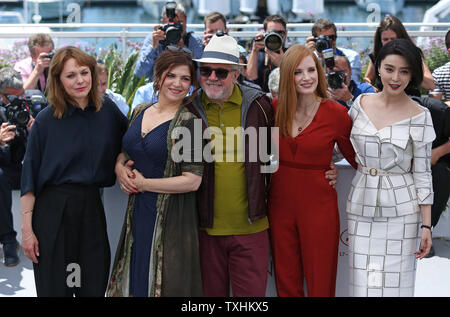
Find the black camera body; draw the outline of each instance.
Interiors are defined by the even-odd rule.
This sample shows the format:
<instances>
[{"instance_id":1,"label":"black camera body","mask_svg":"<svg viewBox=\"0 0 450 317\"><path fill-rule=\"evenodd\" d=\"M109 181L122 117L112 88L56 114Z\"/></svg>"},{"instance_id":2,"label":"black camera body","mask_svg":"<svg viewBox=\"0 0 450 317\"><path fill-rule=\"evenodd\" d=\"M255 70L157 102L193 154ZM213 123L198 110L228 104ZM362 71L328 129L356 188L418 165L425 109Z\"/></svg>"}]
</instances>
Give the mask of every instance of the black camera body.
<instances>
[{"instance_id":1,"label":"black camera body","mask_svg":"<svg viewBox=\"0 0 450 317\"><path fill-rule=\"evenodd\" d=\"M220 30L217 30L215 35L218 37L221 37L227 35L229 34L223 30L219 29Z\"/></svg>"},{"instance_id":2,"label":"black camera body","mask_svg":"<svg viewBox=\"0 0 450 317\"><path fill-rule=\"evenodd\" d=\"M326 74L326 75L328 83L331 89L341 89L342 87L342 85L345 81L345 75L343 71L331 71Z\"/></svg>"},{"instance_id":3,"label":"black camera body","mask_svg":"<svg viewBox=\"0 0 450 317\"><path fill-rule=\"evenodd\" d=\"M335 66L334 57L334 51L332 45L332 41L329 37L324 35L320 35L319 37L314 37L314 41L316 44L316 50L322 54L325 64L327 68L332 68Z\"/></svg>"},{"instance_id":4,"label":"black camera body","mask_svg":"<svg viewBox=\"0 0 450 317\"><path fill-rule=\"evenodd\" d=\"M177 3L172 1L166 3L166 16L169 22L158 28L164 31L166 38L164 41L161 41L161 44L164 48L170 45L178 45L179 42L182 36L183 30L183 23L175 23L174 20L177 17L176 10Z\"/></svg>"},{"instance_id":5,"label":"black camera body","mask_svg":"<svg viewBox=\"0 0 450 317\"><path fill-rule=\"evenodd\" d=\"M265 47L271 51L275 52L279 52L283 44L283 40L282 36L275 31L274 30L270 30L261 37L257 39L254 40L257 41L264 41L264 43Z\"/></svg>"},{"instance_id":6,"label":"black camera body","mask_svg":"<svg viewBox=\"0 0 450 317\"><path fill-rule=\"evenodd\" d=\"M324 35L320 35L320 36L314 38L314 42L316 43L316 47L317 51L321 52L324 50L332 48L332 41L329 37Z\"/></svg>"},{"instance_id":7,"label":"black camera body","mask_svg":"<svg viewBox=\"0 0 450 317\"><path fill-rule=\"evenodd\" d=\"M5 106L0 106L0 122L8 122L8 124L16 126L16 137L26 138L28 134L27 126L30 119L30 113L34 118L40 110L47 106L47 100L40 91L32 90L25 90L25 97L20 97L13 95L8 95L6 96L10 103Z\"/></svg>"},{"instance_id":8,"label":"black camera body","mask_svg":"<svg viewBox=\"0 0 450 317\"><path fill-rule=\"evenodd\" d=\"M0 107L0 117L1 121L6 122L10 125L15 125L16 127L15 134L16 132L16 137L22 138L26 138L28 133L27 128L30 118L30 113L28 109L27 101L23 98L19 97L14 98L11 96L7 96L8 100L10 100L10 103L3 107Z\"/></svg>"},{"instance_id":9,"label":"black camera body","mask_svg":"<svg viewBox=\"0 0 450 317\"><path fill-rule=\"evenodd\" d=\"M53 58L55 54L55 50L53 50L47 54L47 58L52 59Z\"/></svg>"}]
</instances>

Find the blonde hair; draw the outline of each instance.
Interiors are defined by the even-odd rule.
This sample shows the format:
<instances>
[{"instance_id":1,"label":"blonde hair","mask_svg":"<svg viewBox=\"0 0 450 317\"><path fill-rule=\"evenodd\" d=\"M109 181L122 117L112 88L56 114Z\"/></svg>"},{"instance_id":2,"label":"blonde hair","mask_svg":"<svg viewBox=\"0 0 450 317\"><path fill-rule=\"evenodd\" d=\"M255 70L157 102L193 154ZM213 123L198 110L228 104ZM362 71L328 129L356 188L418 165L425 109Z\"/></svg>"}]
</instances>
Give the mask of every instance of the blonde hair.
<instances>
[{"instance_id":1,"label":"blonde hair","mask_svg":"<svg viewBox=\"0 0 450 317\"><path fill-rule=\"evenodd\" d=\"M282 137L286 137L291 136L292 124L296 109L297 102L299 97L296 90L294 78L296 69L303 59L310 56L314 59L315 64L318 75L318 85L315 92L316 97L324 99L327 99L327 81L323 70L318 59L312 50L309 49L302 45L297 44L289 48L283 56L280 67L280 77L278 102L275 120L275 125L279 127L280 135Z\"/></svg>"},{"instance_id":2,"label":"blonde hair","mask_svg":"<svg viewBox=\"0 0 450 317\"><path fill-rule=\"evenodd\" d=\"M66 63L69 59L74 58L79 66L86 66L90 69L92 85L88 95L89 102L94 104L97 112L101 109L102 103L102 98L97 88L96 84L98 81L98 75L96 71L96 60L91 56L78 48L72 46L68 46L57 50L57 51L52 59L49 70L49 76L46 88L46 92L48 95L48 100L54 111L54 117L61 119L67 108L67 103L76 104L75 100L69 96L65 90L60 78L62 72Z\"/></svg>"}]
</instances>

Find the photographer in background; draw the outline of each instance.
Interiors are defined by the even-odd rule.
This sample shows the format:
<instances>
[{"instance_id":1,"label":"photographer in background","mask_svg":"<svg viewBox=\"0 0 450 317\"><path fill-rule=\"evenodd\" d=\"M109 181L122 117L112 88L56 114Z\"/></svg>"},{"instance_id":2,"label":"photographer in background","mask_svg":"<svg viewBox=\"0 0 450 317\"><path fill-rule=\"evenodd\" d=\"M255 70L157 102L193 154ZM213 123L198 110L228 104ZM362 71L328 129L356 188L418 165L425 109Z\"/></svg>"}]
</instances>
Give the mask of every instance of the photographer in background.
<instances>
[{"instance_id":1,"label":"photographer in background","mask_svg":"<svg viewBox=\"0 0 450 317\"><path fill-rule=\"evenodd\" d=\"M351 79L352 71L349 60L346 56L340 56L338 55L334 57L335 65L333 69L334 72L328 74L328 78L329 86L328 90L330 97L349 109L353 103L353 102L360 94L365 93L375 93L374 87L366 83L364 83Z\"/></svg>"},{"instance_id":2,"label":"photographer in background","mask_svg":"<svg viewBox=\"0 0 450 317\"><path fill-rule=\"evenodd\" d=\"M19 258L17 253L18 245L13 225L13 218L11 209L12 205L12 189L20 189L20 179L22 167L22 162L25 152L26 136L19 132L21 127L15 124L10 124L11 116L15 117L24 118L21 114L8 112L8 109L11 105L12 96L22 96L24 92L23 88L23 84L20 73L8 67L0 70L0 99L1 103L0 110L0 207L0 242L3 246L4 262L4 266L16 266L19 262ZM35 120L29 115L27 122L25 127L25 135L28 131Z\"/></svg>"},{"instance_id":3,"label":"photographer in background","mask_svg":"<svg viewBox=\"0 0 450 317\"><path fill-rule=\"evenodd\" d=\"M287 24L285 18L279 15L270 15L264 21L264 32L258 33L254 40L247 66L247 78L254 81L258 85L261 87L264 92L269 92L268 83L269 76L272 70L280 66L281 60L286 50L285 44L287 37Z\"/></svg>"},{"instance_id":4,"label":"photographer in background","mask_svg":"<svg viewBox=\"0 0 450 317\"><path fill-rule=\"evenodd\" d=\"M211 12L204 17L204 25L205 29L204 30L203 45L206 46L209 42L213 35L214 35L220 30L224 32L227 35L229 31L226 25L226 19L224 15L218 12Z\"/></svg>"},{"instance_id":5,"label":"photographer in background","mask_svg":"<svg viewBox=\"0 0 450 317\"><path fill-rule=\"evenodd\" d=\"M358 53L352 50L343 48L339 48L336 46L337 34L337 30L335 24L331 20L324 18L319 18L314 24L312 28L312 36L307 38L306 41L305 46L311 49L316 51L318 56L323 60L322 52L317 45L317 42L322 43L326 40L329 44L333 50L334 55L342 56L345 55L349 61L352 69L352 74L351 79L357 82L360 81L361 73L361 66L360 57Z\"/></svg>"},{"instance_id":6,"label":"photographer in background","mask_svg":"<svg viewBox=\"0 0 450 317\"><path fill-rule=\"evenodd\" d=\"M180 4L173 1L166 3L162 11L162 17L161 21L162 25L155 26L153 32L146 37L134 70L136 76L140 77L144 75L152 82L153 76L153 69L155 60L163 51L169 45L177 45L181 47L185 47L192 51L194 58L201 58L203 47L202 39L192 32L186 33L186 27L187 21L185 8Z\"/></svg>"},{"instance_id":7,"label":"photographer in background","mask_svg":"<svg viewBox=\"0 0 450 317\"><path fill-rule=\"evenodd\" d=\"M51 58L49 55L54 49L54 44L52 38L47 34L39 33L30 37L27 44L31 55L25 59L20 61L15 64L14 69L20 72L23 82L24 82L23 89L27 90L32 89L38 89L44 94L48 73L48 68L50 64Z\"/></svg>"}]
</instances>

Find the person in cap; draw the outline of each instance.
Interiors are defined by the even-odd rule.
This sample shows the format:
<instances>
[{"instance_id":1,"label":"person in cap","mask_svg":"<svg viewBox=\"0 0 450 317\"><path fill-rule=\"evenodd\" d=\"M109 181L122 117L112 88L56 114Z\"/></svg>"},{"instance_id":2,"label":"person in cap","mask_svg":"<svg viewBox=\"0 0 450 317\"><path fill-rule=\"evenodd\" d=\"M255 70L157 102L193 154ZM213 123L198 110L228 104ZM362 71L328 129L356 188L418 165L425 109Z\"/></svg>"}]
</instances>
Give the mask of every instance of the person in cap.
<instances>
[{"instance_id":1,"label":"person in cap","mask_svg":"<svg viewBox=\"0 0 450 317\"><path fill-rule=\"evenodd\" d=\"M252 145L263 143L261 130L270 133L274 123L274 115L270 100L262 91L239 84L238 79L240 66L238 45L235 39L227 35L220 36L214 35L205 48L201 59L193 59L200 64L200 89L193 101L191 111L203 120L202 125L203 130L214 131L211 136L214 160L205 160L202 182L197 192L200 226L199 238L203 288L203 296L230 296L230 283L233 296L265 296L269 258L269 244L267 211L268 173L261 172L271 164L259 156L252 160ZM242 129L257 129L256 138L251 138L246 132L246 140L251 140L242 144ZM231 129L238 131L237 136L226 134ZM235 147L222 149L219 144L231 145ZM219 160L222 154L227 154L225 162ZM230 159L230 152L234 158ZM241 154L244 159L239 160ZM265 136L270 140L270 135Z\"/></svg>"}]
</instances>

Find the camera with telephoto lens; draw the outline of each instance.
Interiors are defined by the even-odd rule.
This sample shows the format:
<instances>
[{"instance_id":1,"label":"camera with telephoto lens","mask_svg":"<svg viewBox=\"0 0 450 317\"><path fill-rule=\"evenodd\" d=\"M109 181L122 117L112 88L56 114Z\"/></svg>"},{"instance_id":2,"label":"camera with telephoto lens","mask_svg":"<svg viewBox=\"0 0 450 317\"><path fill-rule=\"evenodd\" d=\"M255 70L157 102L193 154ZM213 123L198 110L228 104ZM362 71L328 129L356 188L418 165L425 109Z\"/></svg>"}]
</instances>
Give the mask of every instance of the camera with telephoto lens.
<instances>
[{"instance_id":1,"label":"camera with telephoto lens","mask_svg":"<svg viewBox=\"0 0 450 317\"><path fill-rule=\"evenodd\" d=\"M321 53L325 62L326 67L328 68L332 68L335 66L334 59L334 51L332 45L332 41L329 37L324 35L320 35L320 36L314 38L314 42L316 43L316 50L320 53Z\"/></svg>"},{"instance_id":2,"label":"camera with telephoto lens","mask_svg":"<svg viewBox=\"0 0 450 317\"><path fill-rule=\"evenodd\" d=\"M30 119L30 114L26 100L24 98L13 96L7 96L10 103L3 107L0 107L0 117L1 121L6 122L10 125L15 125L16 127L15 132L17 137L26 138L27 134L27 126Z\"/></svg>"},{"instance_id":3,"label":"camera with telephoto lens","mask_svg":"<svg viewBox=\"0 0 450 317\"><path fill-rule=\"evenodd\" d=\"M175 23L174 20L177 16L176 11L177 3L172 1L166 3L166 16L169 22L158 28L165 32L166 38L164 41L161 41L161 44L164 48L170 45L178 45L182 36L183 30L183 23Z\"/></svg>"},{"instance_id":4,"label":"camera with telephoto lens","mask_svg":"<svg viewBox=\"0 0 450 317\"><path fill-rule=\"evenodd\" d=\"M341 89L342 87L342 85L345 81L345 75L343 71L331 71L326 74L326 75L328 83L331 89Z\"/></svg>"},{"instance_id":5,"label":"camera with telephoto lens","mask_svg":"<svg viewBox=\"0 0 450 317\"><path fill-rule=\"evenodd\" d=\"M316 47L317 51L321 52L324 50L332 48L332 41L329 37L324 35L320 35L320 36L314 38L314 42L316 43Z\"/></svg>"},{"instance_id":6,"label":"camera with telephoto lens","mask_svg":"<svg viewBox=\"0 0 450 317\"><path fill-rule=\"evenodd\" d=\"M264 43L265 47L271 51L275 52L279 52L283 44L283 38L278 32L273 30L269 30L268 32L263 35L263 36L256 39L254 40L257 41L264 41Z\"/></svg>"},{"instance_id":7,"label":"camera with telephoto lens","mask_svg":"<svg viewBox=\"0 0 450 317\"><path fill-rule=\"evenodd\" d=\"M34 109L39 105L39 109L47 105L47 101L44 95L29 95L24 98L13 95L7 95L6 97L10 103L5 106L0 106L0 122L8 122L8 124L17 126L15 132L17 137L26 138L28 134L27 126L29 122L30 118L30 114L32 114Z\"/></svg>"}]
</instances>

